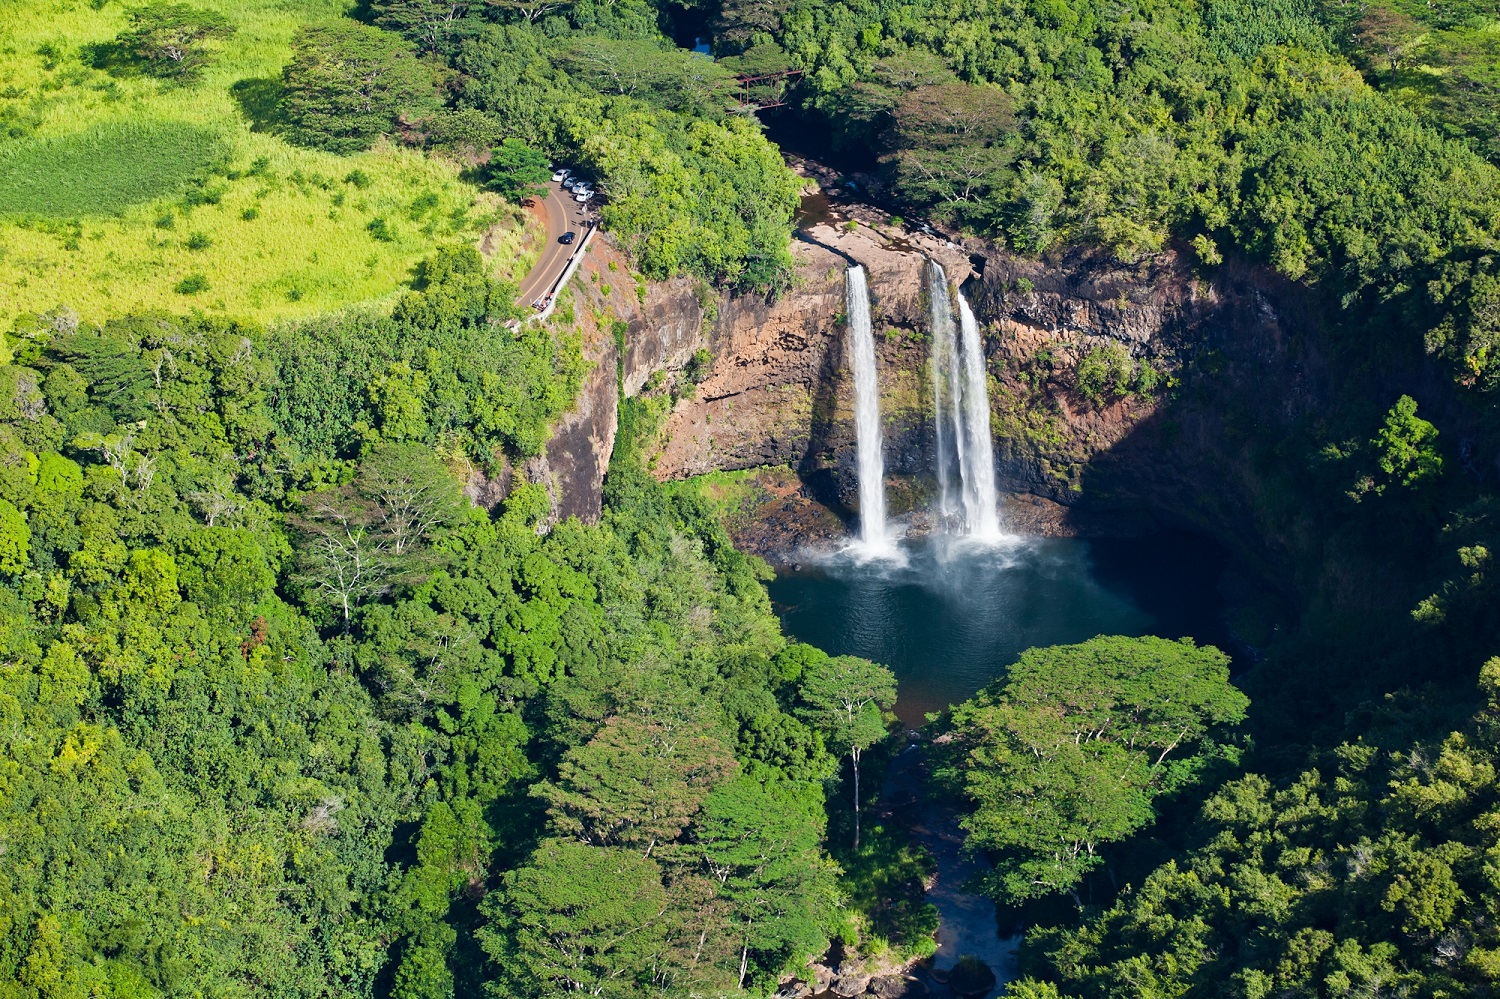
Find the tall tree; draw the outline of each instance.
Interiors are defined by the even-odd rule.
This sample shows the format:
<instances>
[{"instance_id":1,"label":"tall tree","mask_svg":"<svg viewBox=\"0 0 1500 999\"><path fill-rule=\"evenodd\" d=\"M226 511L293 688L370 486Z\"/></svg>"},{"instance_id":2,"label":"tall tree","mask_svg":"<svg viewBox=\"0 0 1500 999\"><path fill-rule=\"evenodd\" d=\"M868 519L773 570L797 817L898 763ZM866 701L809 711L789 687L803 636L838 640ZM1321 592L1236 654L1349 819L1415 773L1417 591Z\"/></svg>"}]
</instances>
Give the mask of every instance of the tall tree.
<instances>
[{"instance_id":1,"label":"tall tree","mask_svg":"<svg viewBox=\"0 0 1500 999\"><path fill-rule=\"evenodd\" d=\"M546 840L540 845L526 865L505 875L502 889L490 894L481 907L494 923L479 932L481 944L518 995L577 994L624 999L643 995L654 964L665 945L665 920L670 903L655 861L631 850L592 847L572 840Z\"/></svg>"},{"instance_id":2,"label":"tall tree","mask_svg":"<svg viewBox=\"0 0 1500 999\"><path fill-rule=\"evenodd\" d=\"M146 71L153 75L186 82L196 77L209 62L208 41L227 38L234 34L234 26L224 15L216 11L199 9L185 4L153 3L130 12L131 27L117 37L117 44L140 61Z\"/></svg>"},{"instance_id":3,"label":"tall tree","mask_svg":"<svg viewBox=\"0 0 1500 999\"><path fill-rule=\"evenodd\" d=\"M658 844L676 838L698 810L712 785L732 773L736 766L730 752L717 740L694 730L693 725L675 725L663 718L630 714L612 717L588 744L569 751L560 766L557 783L541 782L534 792L549 803L554 828L593 844L632 846L649 856Z\"/></svg>"},{"instance_id":4,"label":"tall tree","mask_svg":"<svg viewBox=\"0 0 1500 999\"><path fill-rule=\"evenodd\" d=\"M549 14L571 6L570 0L484 0L485 6L492 9L516 14L529 24L533 24Z\"/></svg>"},{"instance_id":5,"label":"tall tree","mask_svg":"<svg viewBox=\"0 0 1500 999\"><path fill-rule=\"evenodd\" d=\"M970 849L985 849L997 858L991 890L1008 903L1074 888L1101 861L1099 847L1122 839L1153 821L1155 796L1195 781L1208 757L1207 737L1214 727L1242 720L1248 701L1229 681L1229 658L1217 649L1157 638L1102 637L1079 645L1028 650L1000 681L954 710L938 776L968 800L969 812L962 822Z\"/></svg>"},{"instance_id":6,"label":"tall tree","mask_svg":"<svg viewBox=\"0 0 1500 999\"><path fill-rule=\"evenodd\" d=\"M375 23L385 29L399 33L426 51L437 51L459 22L467 16L472 5L468 0L373 0L371 8L375 15Z\"/></svg>"},{"instance_id":7,"label":"tall tree","mask_svg":"<svg viewBox=\"0 0 1500 999\"><path fill-rule=\"evenodd\" d=\"M344 492L331 492L312 496L304 503L302 513L292 520L301 536L298 552L298 570L293 578L316 603L321 603L332 610L346 633L350 630L355 612L363 601L385 591L392 565L386 545L371 528L372 512L369 504Z\"/></svg>"},{"instance_id":8,"label":"tall tree","mask_svg":"<svg viewBox=\"0 0 1500 999\"><path fill-rule=\"evenodd\" d=\"M888 731L882 714L894 705L896 697L896 679L887 668L853 656L839 656L808 664L802 676L800 694L803 704L799 712L807 722L823 732L831 750L840 755L848 755L852 764L854 799L854 847L858 849L860 840L860 759L864 751L884 738Z\"/></svg>"},{"instance_id":9,"label":"tall tree","mask_svg":"<svg viewBox=\"0 0 1500 999\"><path fill-rule=\"evenodd\" d=\"M432 75L415 57L409 45L398 36L367 25L345 20L301 29L293 40L293 58L283 71L285 90L282 107L289 122L289 137L299 143L339 153L350 153L368 148L377 137L390 131L400 116L412 117L435 111L438 105Z\"/></svg>"},{"instance_id":10,"label":"tall tree","mask_svg":"<svg viewBox=\"0 0 1500 999\"><path fill-rule=\"evenodd\" d=\"M457 521L466 503L455 479L427 447L410 444L395 444L376 447L362 465L356 484L357 490L375 504L376 526L394 559L412 559L438 529Z\"/></svg>"},{"instance_id":11,"label":"tall tree","mask_svg":"<svg viewBox=\"0 0 1500 999\"><path fill-rule=\"evenodd\" d=\"M773 972L791 956L818 952L827 943L824 927L837 898L833 867L822 852L823 813L817 784L764 783L744 774L715 788L706 800L700 817L695 821L691 845L681 848L716 885L719 896L725 901L738 952L737 983L744 989L753 953L771 958Z\"/></svg>"},{"instance_id":12,"label":"tall tree","mask_svg":"<svg viewBox=\"0 0 1500 999\"><path fill-rule=\"evenodd\" d=\"M546 195L545 184L549 177L548 162L545 154L518 139L508 138L492 150L488 168L490 186L517 205L529 198L540 198Z\"/></svg>"},{"instance_id":13,"label":"tall tree","mask_svg":"<svg viewBox=\"0 0 1500 999\"><path fill-rule=\"evenodd\" d=\"M973 212L1011 181L1018 152L1018 140L1009 95L1001 88L952 82L916 85L899 97L892 112L895 119L894 152L888 157L908 197L933 200Z\"/></svg>"}]
</instances>

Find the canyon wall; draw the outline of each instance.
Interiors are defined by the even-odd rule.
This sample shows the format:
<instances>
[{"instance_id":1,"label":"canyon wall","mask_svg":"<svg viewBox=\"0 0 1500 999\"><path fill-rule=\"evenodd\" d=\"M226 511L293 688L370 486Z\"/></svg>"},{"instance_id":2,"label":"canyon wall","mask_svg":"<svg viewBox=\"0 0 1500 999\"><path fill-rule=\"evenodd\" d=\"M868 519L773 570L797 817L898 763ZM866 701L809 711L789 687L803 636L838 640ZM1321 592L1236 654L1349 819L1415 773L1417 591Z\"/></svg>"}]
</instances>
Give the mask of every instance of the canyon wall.
<instances>
[{"instance_id":1,"label":"canyon wall","mask_svg":"<svg viewBox=\"0 0 1500 999\"><path fill-rule=\"evenodd\" d=\"M594 368L579 405L525 476L548 483L558 516L598 517L600 488L615 433L617 392L667 395L671 401L652 469L664 480L723 470L788 464L814 498L850 519L856 498L852 387L845 356L843 269L855 262L868 268L880 371L888 488L894 513L924 509L932 491L933 445L924 259L937 259L970 299L986 333L998 478L1012 526L1029 533L1111 533L1169 525L1209 532L1293 596L1320 584L1298 575L1317 562L1293 554L1318 550L1311 523L1282 492L1299 473L1275 443L1328 407L1349 374L1323 357L1325 323L1315 296L1262 268L1234 260L1210 269L1171 249L1133 265L1087 251L1027 260L974 240L961 245L901 228L873 210L847 205L840 214L803 229L792 246L796 267L792 287L776 298L720 295L689 279L637 285L620 251L599 240L575 286L575 309ZM623 323L624 355L618 351L615 323Z\"/></svg>"},{"instance_id":2,"label":"canyon wall","mask_svg":"<svg viewBox=\"0 0 1500 999\"><path fill-rule=\"evenodd\" d=\"M879 213L865 210L809 228L794 246L797 269L792 289L774 301L744 297L726 301L703 337L713 359L700 383L681 392L663 429L655 471L662 479L767 465L791 465L817 498L851 518L856 490L851 382L845 357L843 268L854 261L868 268L880 371L888 485L894 513L925 508L932 491L933 438L924 260L932 256L963 289L985 329L999 486L1010 496L1006 515L1013 526L1028 533L1113 533L1170 525L1210 532L1291 592L1312 581L1296 579L1290 552L1304 549L1306 521L1270 500L1264 443L1319 410L1331 395L1330 375L1316 349L1320 317L1315 298L1264 269L1233 261L1207 271L1173 250L1129 265L1100 253L1075 253L1039 260L1021 258L976 241L960 245L894 228Z\"/></svg>"},{"instance_id":3,"label":"canyon wall","mask_svg":"<svg viewBox=\"0 0 1500 999\"><path fill-rule=\"evenodd\" d=\"M931 387L926 358L927 320L924 272L926 256L937 258L962 279L971 272L964 252L929 237L891 239L872 229L819 225L804 230L793 246L796 269L792 290L776 299L741 297L725 302L706 339L713 359L705 377L676 403L664 427L655 471L665 478L776 464L792 465L830 502L853 504L856 492L852 382L846 357L845 270L853 262L867 268L879 369L887 471L896 476L924 477L931 471Z\"/></svg>"}]
</instances>

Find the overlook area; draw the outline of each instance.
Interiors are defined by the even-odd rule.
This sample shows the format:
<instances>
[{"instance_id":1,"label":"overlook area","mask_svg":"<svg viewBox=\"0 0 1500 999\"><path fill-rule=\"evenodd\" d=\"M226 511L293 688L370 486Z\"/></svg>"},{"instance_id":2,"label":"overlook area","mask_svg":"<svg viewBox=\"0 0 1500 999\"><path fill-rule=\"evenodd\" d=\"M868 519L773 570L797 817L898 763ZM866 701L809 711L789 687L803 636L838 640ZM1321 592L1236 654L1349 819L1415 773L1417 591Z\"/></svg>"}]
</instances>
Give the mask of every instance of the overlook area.
<instances>
[{"instance_id":1,"label":"overlook area","mask_svg":"<svg viewBox=\"0 0 1500 999\"><path fill-rule=\"evenodd\" d=\"M1490 573L1500 473L1500 10L1463 0L359 0L11 0L0 12L0 999L721 997L1112 999L1483 997L1500 992L1500 619Z\"/></svg>"}]
</instances>

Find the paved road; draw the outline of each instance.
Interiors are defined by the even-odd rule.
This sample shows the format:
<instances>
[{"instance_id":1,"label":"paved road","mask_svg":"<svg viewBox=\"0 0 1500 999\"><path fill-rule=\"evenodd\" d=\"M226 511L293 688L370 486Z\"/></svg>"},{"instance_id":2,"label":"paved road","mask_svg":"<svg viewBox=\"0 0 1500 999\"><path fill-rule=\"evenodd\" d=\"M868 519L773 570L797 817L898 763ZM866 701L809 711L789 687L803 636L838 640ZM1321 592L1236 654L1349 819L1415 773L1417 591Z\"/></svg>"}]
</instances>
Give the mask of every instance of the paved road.
<instances>
[{"instance_id":1,"label":"paved road","mask_svg":"<svg viewBox=\"0 0 1500 999\"><path fill-rule=\"evenodd\" d=\"M549 183L543 205L546 216L546 241L538 262L521 282L518 303L523 306L529 306L548 291L564 270L571 254L578 244L564 245L557 241L567 231L578 232L578 241L582 240L587 222L587 209L578 203L558 183Z\"/></svg>"}]
</instances>

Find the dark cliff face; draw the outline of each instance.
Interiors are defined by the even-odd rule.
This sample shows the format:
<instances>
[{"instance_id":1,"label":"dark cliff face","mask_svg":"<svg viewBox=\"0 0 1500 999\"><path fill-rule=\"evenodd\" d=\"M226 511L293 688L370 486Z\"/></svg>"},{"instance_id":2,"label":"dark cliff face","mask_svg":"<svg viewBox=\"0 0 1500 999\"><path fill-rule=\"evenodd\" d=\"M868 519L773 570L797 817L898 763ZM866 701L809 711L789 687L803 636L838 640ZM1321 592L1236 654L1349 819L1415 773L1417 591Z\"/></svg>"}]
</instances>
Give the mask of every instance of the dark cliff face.
<instances>
[{"instance_id":1,"label":"dark cliff face","mask_svg":"<svg viewBox=\"0 0 1500 999\"><path fill-rule=\"evenodd\" d=\"M685 278L645 286L642 301L625 256L605 238L592 242L589 255L570 288L577 325L583 336L583 353L591 368L573 408L559 420L542 454L522 465L523 479L546 486L555 521L575 517L585 522L597 521L601 513L602 488L618 427L618 401L622 384L626 395L635 395L655 372L681 369L703 343L703 307L691 281ZM515 477L508 469L498 484L479 483L469 491L478 500L492 506L496 494L503 495ZM613 325L616 318L625 324L623 357Z\"/></svg>"}]
</instances>

